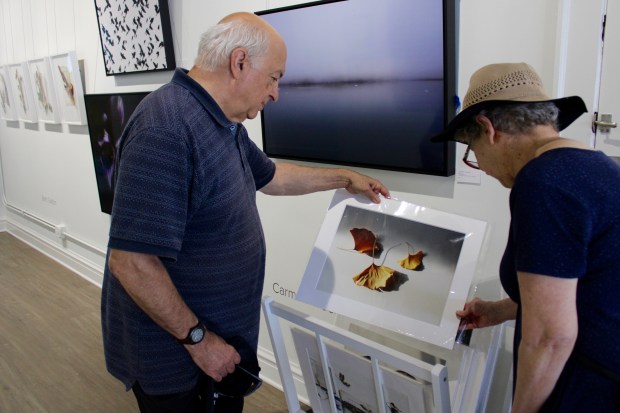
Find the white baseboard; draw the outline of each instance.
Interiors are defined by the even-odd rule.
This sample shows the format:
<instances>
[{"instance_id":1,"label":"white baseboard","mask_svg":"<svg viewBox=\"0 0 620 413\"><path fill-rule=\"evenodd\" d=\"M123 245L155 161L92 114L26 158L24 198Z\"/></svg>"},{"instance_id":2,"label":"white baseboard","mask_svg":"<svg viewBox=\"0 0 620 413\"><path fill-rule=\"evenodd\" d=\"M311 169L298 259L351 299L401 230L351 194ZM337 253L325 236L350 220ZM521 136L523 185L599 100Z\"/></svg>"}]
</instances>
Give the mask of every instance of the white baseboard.
<instances>
[{"instance_id":1,"label":"white baseboard","mask_svg":"<svg viewBox=\"0 0 620 413\"><path fill-rule=\"evenodd\" d=\"M7 221L5 217L1 217L3 218L0 218L0 232L4 232L7 231Z\"/></svg>"},{"instance_id":2,"label":"white baseboard","mask_svg":"<svg viewBox=\"0 0 620 413\"><path fill-rule=\"evenodd\" d=\"M101 287L103 279L103 269L87 261L70 251L62 248L58 245L31 231L26 227L13 222L5 221L6 225L6 231L27 244L79 275L88 281L100 287Z\"/></svg>"}]
</instances>

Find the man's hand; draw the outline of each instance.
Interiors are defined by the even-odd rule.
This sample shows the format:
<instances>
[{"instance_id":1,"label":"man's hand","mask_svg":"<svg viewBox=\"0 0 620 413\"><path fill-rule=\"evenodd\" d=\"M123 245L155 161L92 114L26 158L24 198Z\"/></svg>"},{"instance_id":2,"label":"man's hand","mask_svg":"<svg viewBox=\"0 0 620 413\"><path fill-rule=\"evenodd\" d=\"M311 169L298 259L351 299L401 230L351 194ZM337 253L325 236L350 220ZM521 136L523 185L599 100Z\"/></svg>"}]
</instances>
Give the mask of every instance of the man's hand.
<instances>
[{"instance_id":1,"label":"man's hand","mask_svg":"<svg viewBox=\"0 0 620 413\"><path fill-rule=\"evenodd\" d=\"M203 371L215 381L218 382L224 377L234 371L236 366L241 360L240 356L235 349L219 336L211 332L206 332L204 339L199 343L192 345L185 345L193 360Z\"/></svg>"},{"instance_id":2,"label":"man's hand","mask_svg":"<svg viewBox=\"0 0 620 413\"><path fill-rule=\"evenodd\" d=\"M383 195L386 199L390 197L389 191L379 180L351 171L350 183L345 188L350 194L362 194L369 198L372 202L377 203L381 202L379 195Z\"/></svg>"}]
</instances>

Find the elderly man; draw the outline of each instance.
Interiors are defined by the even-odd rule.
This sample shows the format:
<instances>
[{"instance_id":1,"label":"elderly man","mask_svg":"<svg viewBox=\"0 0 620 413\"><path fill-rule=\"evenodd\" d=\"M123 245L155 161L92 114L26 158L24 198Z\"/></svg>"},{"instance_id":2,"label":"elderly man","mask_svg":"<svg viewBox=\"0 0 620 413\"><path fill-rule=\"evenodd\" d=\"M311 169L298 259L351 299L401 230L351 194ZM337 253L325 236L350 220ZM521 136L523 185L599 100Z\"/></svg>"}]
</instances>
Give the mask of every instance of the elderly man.
<instances>
[{"instance_id":1,"label":"elderly man","mask_svg":"<svg viewBox=\"0 0 620 413\"><path fill-rule=\"evenodd\" d=\"M202 35L195 65L190 71L177 69L171 81L146 97L135 111L121 138L116 174L116 188L111 224L108 256L102 293L102 322L107 369L133 391L142 412L242 412L244 398L257 384L254 378L258 373L256 353L265 262L265 242L256 205L256 190L271 195L297 195L343 187L353 194L364 194L374 202L380 202L379 195L390 196L382 182L349 170L305 167L284 163L275 164L250 140L242 122L256 117L268 102L278 100L278 83L285 71L286 47L278 33L259 17L249 13L236 13L226 17ZM215 388L228 375L226 388Z\"/></svg>"}]
</instances>

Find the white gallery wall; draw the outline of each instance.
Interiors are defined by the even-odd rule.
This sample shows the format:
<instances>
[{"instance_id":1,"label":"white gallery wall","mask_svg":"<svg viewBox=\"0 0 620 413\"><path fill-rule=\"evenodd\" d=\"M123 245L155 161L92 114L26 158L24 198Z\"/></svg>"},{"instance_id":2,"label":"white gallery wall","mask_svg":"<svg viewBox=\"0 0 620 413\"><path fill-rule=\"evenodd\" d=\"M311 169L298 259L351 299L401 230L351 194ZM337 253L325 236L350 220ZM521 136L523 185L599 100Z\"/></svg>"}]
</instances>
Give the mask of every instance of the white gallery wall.
<instances>
[{"instance_id":1,"label":"white gallery wall","mask_svg":"<svg viewBox=\"0 0 620 413\"><path fill-rule=\"evenodd\" d=\"M6 228L6 207L5 203L4 198L2 195L4 192L3 180L2 175L2 168L1 155L0 158L0 231L4 231Z\"/></svg>"},{"instance_id":2,"label":"white gallery wall","mask_svg":"<svg viewBox=\"0 0 620 413\"><path fill-rule=\"evenodd\" d=\"M0 185L6 196L7 206L0 206L0 226L5 215L7 229L97 284L101 282L110 217L100 212L98 196L87 126L54 125L1 120L0 125L0 151L3 176ZM590 87L571 83L571 78L587 79L595 71L595 64L584 62L581 67L567 74L566 66L581 60L571 52L571 42L578 37L569 24L576 5L591 3L587 0L461 0L459 41L459 96L464 95L471 73L480 66L498 61L526 61L538 70L550 94L583 92L589 107ZM93 0L0 0L0 66L73 50L83 66L83 86L85 94L118 92L151 91L170 79L172 72L106 76L102 56ZM485 221L489 224L485 245L476 274L477 281L497 279L497 270L507 235L508 221L508 191L483 173L478 184L462 184L453 177L439 177L356 168L362 172L380 178L391 190L395 198ZM264 292L283 302L306 309L323 318L336 318L295 302L294 297L332 194L328 192L298 197L269 197L259 193L258 202L268 245L267 275ZM190 68L195 57L199 34L226 14L235 11L254 11L300 3L286 0L168 0L172 23L173 43L178 66ZM264 324L259 349L264 375L272 382L279 382ZM260 119L244 122L254 141L261 146ZM464 148L457 144L457 174L466 167L460 161ZM588 141L585 128L575 130L576 138ZM510 370L499 372L508 377Z\"/></svg>"}]
</instances>

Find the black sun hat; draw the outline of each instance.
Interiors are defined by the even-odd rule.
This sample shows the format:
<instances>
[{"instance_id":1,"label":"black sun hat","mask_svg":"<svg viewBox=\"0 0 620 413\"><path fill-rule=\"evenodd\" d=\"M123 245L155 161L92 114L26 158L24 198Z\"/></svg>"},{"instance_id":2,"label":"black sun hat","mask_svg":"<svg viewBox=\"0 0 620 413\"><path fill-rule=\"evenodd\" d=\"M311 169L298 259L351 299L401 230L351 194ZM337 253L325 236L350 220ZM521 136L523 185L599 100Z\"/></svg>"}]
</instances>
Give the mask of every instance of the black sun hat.
<instances>
[{"instance_id":1,"label":"black sun hat","mask_svg":"<svg viewBox=\"0 0 620 413\"><path fill-rule=\"evenodd\" d=\"M505 104L532 103L552 102L559 109L558 122L558 127L560 131L568 126L580 116L588 111L581 97L573 96L555 99L549 98L545 93L542 81L533 68L525 63L500 63L485 66L476 71L470 78L469 88L463 100L462 109L450 122L443 132L431 138L431 142L440 142L454 140L454 133L461 127L473 116L477 114L482 110Z\"/></svg>"}]
</instances>

